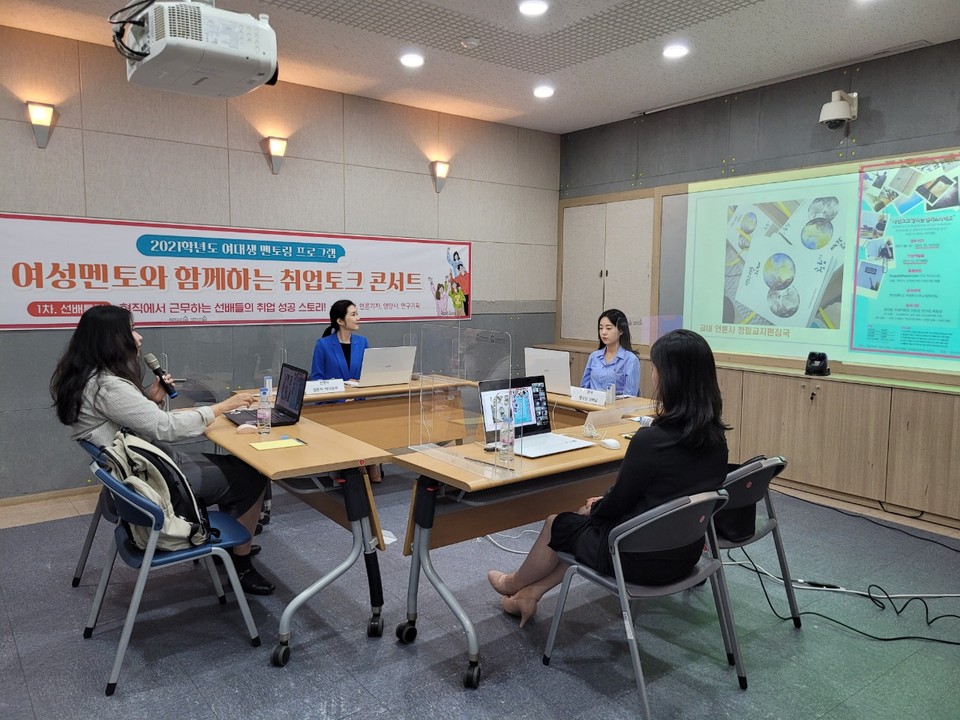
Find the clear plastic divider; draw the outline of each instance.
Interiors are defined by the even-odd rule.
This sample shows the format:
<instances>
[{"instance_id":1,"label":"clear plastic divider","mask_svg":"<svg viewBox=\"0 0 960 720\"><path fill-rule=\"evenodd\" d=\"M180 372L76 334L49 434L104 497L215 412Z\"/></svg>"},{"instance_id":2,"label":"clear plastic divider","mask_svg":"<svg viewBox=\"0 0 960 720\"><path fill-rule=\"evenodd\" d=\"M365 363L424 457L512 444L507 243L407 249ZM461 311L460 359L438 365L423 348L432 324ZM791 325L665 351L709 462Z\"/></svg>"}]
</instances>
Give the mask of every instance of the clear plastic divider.
<instances>
[{"instance_id":1,"label":"clear plastic divider","mask_svg":"<svg viewBox=\"0 0 960 720\"><path fill-rule=\"evenodd\" d=\"M511 377L512 337L506 332L486 330L455 324L431 324L421 327L417 376L411 387L410 437L412 449L442 460L471 475L499 482L510 478L520 471L521 459L512 453L512 443L500 441L500 435L509 442L512 417L508 395L502 398L488 394L482 403L479 384L494 380L505 382L508 388Z\"/></svg>"}]
</instances>

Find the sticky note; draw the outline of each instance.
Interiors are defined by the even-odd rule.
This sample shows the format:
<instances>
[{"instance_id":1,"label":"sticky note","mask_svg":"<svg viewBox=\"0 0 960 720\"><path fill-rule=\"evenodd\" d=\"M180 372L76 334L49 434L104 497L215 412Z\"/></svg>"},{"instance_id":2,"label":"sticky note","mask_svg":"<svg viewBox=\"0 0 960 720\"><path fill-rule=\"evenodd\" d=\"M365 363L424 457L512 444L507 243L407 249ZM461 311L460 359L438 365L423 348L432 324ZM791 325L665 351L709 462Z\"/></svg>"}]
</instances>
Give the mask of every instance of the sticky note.
<instances>
[{"instance_id":1,"label":"sticky note","mask_svg":"<svg viewBox=\"0 0 960 720\"><path fill-rule=\"evenodd\" d=\"M256 442L251 443L251 447L258 450L266 450L283 448L296 447L307 444L301 440L294 438L288 438L286 439Z\"/></svg>"}]
</instances>

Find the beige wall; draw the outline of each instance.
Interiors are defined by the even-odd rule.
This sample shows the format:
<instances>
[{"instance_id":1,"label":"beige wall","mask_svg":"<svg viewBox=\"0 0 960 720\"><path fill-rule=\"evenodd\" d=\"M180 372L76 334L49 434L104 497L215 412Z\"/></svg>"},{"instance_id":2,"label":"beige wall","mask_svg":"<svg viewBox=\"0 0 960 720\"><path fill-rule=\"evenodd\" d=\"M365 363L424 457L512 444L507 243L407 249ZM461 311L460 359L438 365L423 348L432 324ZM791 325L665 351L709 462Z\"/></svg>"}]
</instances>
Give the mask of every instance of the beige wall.
<instances>
[{"instance_id":1,"label":"beige wall","mask_svg":"<svg viewBox=\"0 0 960 720\"><path fill-rule=\"evenodd\" d=\"M551 312L555 310L559 136L284 83L229 100L202 99L142 88L125 81L124 61L113 49L0 26L0 210L50 214L432 238L473 241L476 311L484 312L487 303L506 303L505 312ZM36 148L23 103L28 99L56 104L60 117L47 149ZM283 135L290 139L281 174L272 176L258 143L266 135ZM435 194L427 166L432 159L450 159L451 174L442 193Z\"/></svg>"}]
</instances>

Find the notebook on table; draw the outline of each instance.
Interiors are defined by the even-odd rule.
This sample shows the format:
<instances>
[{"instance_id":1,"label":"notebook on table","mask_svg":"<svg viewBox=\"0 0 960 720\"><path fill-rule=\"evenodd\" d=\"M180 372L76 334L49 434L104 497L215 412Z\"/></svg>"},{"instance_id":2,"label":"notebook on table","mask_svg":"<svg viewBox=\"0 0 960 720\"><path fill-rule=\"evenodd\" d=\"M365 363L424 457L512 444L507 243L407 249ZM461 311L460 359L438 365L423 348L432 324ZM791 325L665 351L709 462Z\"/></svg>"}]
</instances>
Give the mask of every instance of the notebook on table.
<instances>
[{"instance_id":1,"label":"notebook on table","mask_svg":"<svg viewBox=\"0 0 960 720\"><path fill-rule=\"evenodd\" d=\"M364 352L363 362L358 387L366 387L410 383L415 360L416 346L395 346L397 347L367 348Z\"/></svg>"},{"instance_id":2,"label":"notebook on table","mask_svg":"<svg viewBox=\"0 0 960 720\"><path fill-rule=\"evenodd\" d=\"M515 452L525 458L538 458L591 446L595 444L587 440L551 432L545 379L542 375L500 380L482 381L478 384L486 438L487 442L495 442L499 423L508 413L512 413L516 435Z\"/></svg>"},{"instance_id":3,"label":"notebook on table","mask_svg":"<svg viewBox=\"0 0 960 720\"><path fill-rule=\"evenodd\" d=\"M275 402L271 415L271 425L275 427L295 424L299 421L302 409L305 390L308 375L307 371L287 364L283 364L280 372ZM225 417L236 425L247 424L257 424L257 412L255 408L226 413Z\"/></svg>"}]
</instances>

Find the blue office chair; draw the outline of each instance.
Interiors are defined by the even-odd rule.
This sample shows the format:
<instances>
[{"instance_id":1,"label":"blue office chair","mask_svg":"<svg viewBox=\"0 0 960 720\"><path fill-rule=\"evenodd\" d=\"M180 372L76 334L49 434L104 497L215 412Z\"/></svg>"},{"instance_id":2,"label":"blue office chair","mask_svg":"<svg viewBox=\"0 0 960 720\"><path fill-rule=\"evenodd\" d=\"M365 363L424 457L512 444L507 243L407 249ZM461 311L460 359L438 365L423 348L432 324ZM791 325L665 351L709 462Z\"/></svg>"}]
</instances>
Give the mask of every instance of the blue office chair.
<instances>
[{"instance_id":1,"label":"blue office chair","mask_svg":"<svg viewBox=\"0 0 960 720\"><path fill-rule=\"evenodd\" d=\"M723 487L729 493L729 501L723 511L754 508L761 498L765 501L767 517L752 516L743 533L736 537L724 537L718 533L719 549L742 548L772 534L794 626L800 629L801 621L781 536L777 517L769 490L770 482L786 468L787 460L780 456L769 458L759 456L729 473ZM719 524L719 515L714 520Z\"/></svg>"},{"instance_id":2,"label":"blue office chair","mask_svg":"<svg viewBox=\"0 0 960 720\"><path fill-rule=\"evenodd\" d=\"M107 587L117 555L129 566L139 571L123 627L114 663L106 689L106 696L114 695L124 657L149 573L151 569L199 559L206 565L221 604L226 604L226 597L212 558L219 556L227 572L254 647L260 646L261 642L231 557L226 549L249 542L250 533L233 518L223 513L215 511L209 513L211 527L219 531L219 542L177 551L157 551L156 546L164 520L164 514L159 506L119 482L110 472L95 461L91 466L91 470L101 482L117 510L121 522L117 523L83 636L89 639L97 622ZM133 543L126 524L135 524L151 528L146 549L141 550Z\"/></svg>"},{"instance_id":3,"label":"blue office chair","mask_svg":"<svg viewBox=\"0 0 960 720\"><path fill-rule=\"evenodd\" d=\"M117 522L118 518L108 493L105 488L101 488L100 496L91 519L79 559L77 564L72 582L73 587L79 586L93 541L102 517L114 526ZM81 448L87 452L92 458L102 465L100 448L86 440L81 439L77 441Z\"/></svg>"},{"instance_id":4,"label":"blue office chair","mask_svg":"<svg viewBox=\"0 0 960 720\"><path fill-rule=\"evenodd\" d=\"M613 559L615 578L605 575L589 567L578 564L574 556L566 553L558 553L560 560L570 566L564 576L543 657L543 664L548 666L572 578L579 575L619 597L631 657L633 664L643 718L650 719L650 713L630 604L636 600L667 596L689 589L708 579L712 588L728 662L736 667L740 687L746 690L747 682L738 642L722 564L711 520L714 514L727 500L726 491L720 490L681 497L652 509L617 526L609 534L609 549ZM704 555L686 577L666 585L640 585L624 581L621 560L622 553L658 551L682 547L702 538L707 537L710 553Z\"/></svg>"}]
</instances>

